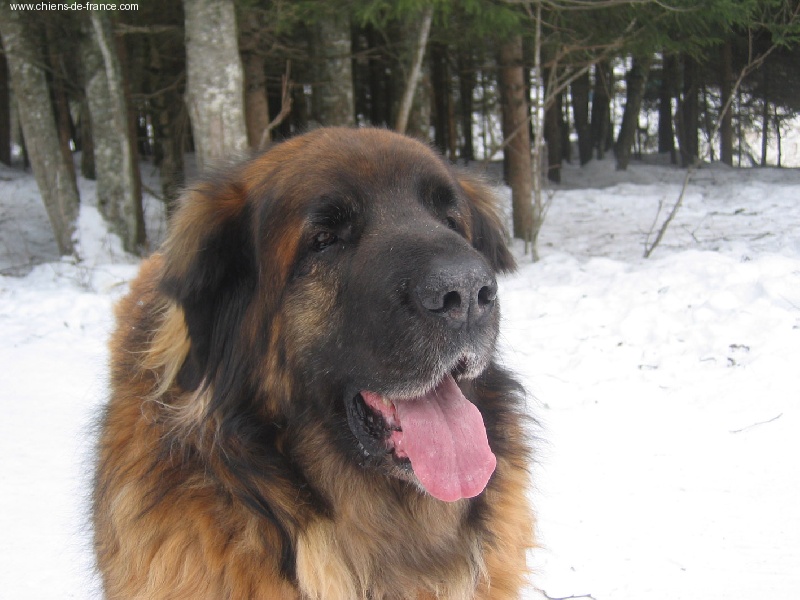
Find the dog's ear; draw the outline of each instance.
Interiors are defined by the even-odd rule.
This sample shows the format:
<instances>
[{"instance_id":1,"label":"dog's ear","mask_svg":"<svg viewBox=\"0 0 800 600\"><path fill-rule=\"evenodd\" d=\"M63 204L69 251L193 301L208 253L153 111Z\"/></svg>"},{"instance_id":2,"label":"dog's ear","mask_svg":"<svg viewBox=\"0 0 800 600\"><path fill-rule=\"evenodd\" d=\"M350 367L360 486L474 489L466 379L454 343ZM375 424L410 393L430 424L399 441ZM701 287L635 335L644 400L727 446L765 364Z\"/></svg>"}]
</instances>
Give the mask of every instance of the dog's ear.
<instances>
[{"instance_id":1,"label":"dog's ear","mask_svg":"<svg viewBox=\"0 0 800 600\"><path fill-rule=\"evenodd\" d=\"M257 278L254 241L252 231L250 210L245 200L245 193L234 181L223 179L201 184L185 193L171 223L170 234L164 247L164 267L160 289L177 303L183 311L190 342L189 354L178 376L178 383L186 390L196 389L202 381L210 382L230 359L235 351L245 313L253 297Z\"/></svg>"},{"instance_id":2,"label":"dog's ear","mask_svg":"<svg viewBox=\"0 0 800 600\"><path fill-rule=\"evenodd\" d=\"M510 272L516 269L516 262L507 245L507 233L498 213L498 204L496 196L488 186L479 180L461 172L458 176L459 183L469 200L472 225L472 245L485 256L495 271L502 272Z\"/></svg>"}]
</instances>

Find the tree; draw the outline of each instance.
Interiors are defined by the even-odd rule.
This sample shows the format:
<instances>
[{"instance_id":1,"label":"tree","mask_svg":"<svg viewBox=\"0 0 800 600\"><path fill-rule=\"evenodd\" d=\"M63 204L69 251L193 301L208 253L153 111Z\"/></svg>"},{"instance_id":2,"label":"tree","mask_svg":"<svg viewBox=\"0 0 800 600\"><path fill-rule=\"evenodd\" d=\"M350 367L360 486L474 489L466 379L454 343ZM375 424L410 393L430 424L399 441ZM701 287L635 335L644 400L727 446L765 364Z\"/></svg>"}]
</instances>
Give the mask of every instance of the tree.
<instances>
[{"instance_id":1,"label":"tree","mask_svg":"<svg viewBox=\"0 0 800 600\"><path fill-rule=\"evenodd\" d=\"M124 248L130 252L140 252L145 243L145 232L138 158L129 120L128 100L125 94L126 84L113 31L111 13L104 11L93 11L83 16L84 37L81 50L84 73L84 85L91 121L92 140L97 187L98 206L105 217L122 239Z\"/></svg>"},{"instance_id":2,"label":"tree","mask_svg":"<svg viewBox=\"0 0 800 600\"><path fill-rule=\"evenodd\" d=\"M247 136L245 121L243 71L237 43L238 36L234 6L232 0L184 0L187 66L187 86L186 101L190 116L198 166L200 170L207 168L215 162L241 154L247 149Z\"/></svg>"},{"instance_id":3,"label":"tree","mask_svg":"<svg viewBox=\"0 0 800 600\"><path fill-rule=\"evenodd\" d=\"M532 180L530 134L530 115L522 64L522 41L519 35L513 37L500 47L499 67L499 79L502 102L503 120L504 151L508 166L508 182L512 191L513 219L513 236L530 242L533 233Z\"/></svg>"},{"instance_id":4,"label":"tree","mask_svg":"<svg viewBox=\"0 0 800 600\"><path fill-rule=\"evenodd\" d=\"M315 80L312 95L315 119L321 124L328 126L334 125L347 126L355 124L355 112L353 82L351 35L349 17L338 12L321 18L315 24L315 35L313 47L316 69Z\"/></svg>"},{"instance_id":5,"label":"tree","mask_svg":"<svg viewBox=\"0 0 800 600\"><path fill-rule=\"evenodd\" d=\"M0 57L0 162L10 166L11 162L11 113L10 90L8 75L8 68L5 56L3 53ZM0 53L2 53L2 47L0 47Z\"/></svg>"},{"instance_id":6,"label":"tree","mask_svg":"<svg viewBox=\"0 0 800 600\"><path fill-rule=\"evenodd\" d=\"M616 165L617 170L625 170L630 162L631 152L638 126L639 117L651 60L651 56L634 56L631 68L628 72L627 80L626 101L622 122L615 147Z\"/></svg>"},{"instance_id":7,"label":"tree","mask_svg":"<svg viewBox=\"0 0 800 600\"><path fill-rule=\"evenodd\" d=\"M36 41L34 24L31 20L32 13L11 10L4 0L0 5L0 34L8 63L11 81L15 94L26 147L41 196L44 202L60 253L66 255L75 253L74 238L79 208L79 198L71 156L65 156L62 152L45 73L41 44Z\"/></svg>"},{"instance_id":8,"label":"tree","mask_svg":"<svg viewBox=\"0 0 800 600\"><path fill-rule=\"evenodd\" d=\"M409 71L403 95L401 101L395 128L399 133L405 133L408 123L414 97L419 81L421 73L422 62L428 40L431 24L433 12L433 7L428 7L423 14L420 25L420 31L414 54L413 62Z\"/></svg>"},{"instance_id":9,"label":"tree","mask_svg":"<svg viewBox=\"0 0 800 600\"><path fill-rule=\"evenodd\" d=\"M733 111L731 95L733 91L734 78L733 71L732 44L730 40L725 40L720 49L720 101L727 107L722 114L719 131L720 135L720 161L729 166L733 166Z\"/></svg>"},{"instance_id":10,"label":"tree","mask_svg":"<svg viewBox=\"0 0 800 600\"><path fill-rule=\"evenodd\" d=\"M589 115L590 80L588 70L585 73L573 81L571 87L573 114L578 141L579 161L582 166L590 162L592 155L592 142L590 128Z\"/></svg>"},{"instance_id":11,"label":"tree","mask_svg":"<svg viewBox=\"0 0 800 600\"><path fill-rule=\"evenodd\" d=\"M266 84L265 46L267 29L262 19L263 11L250 7L240 9L239 26L240 30L239 45L243 63L245 98L245 116L248 141L250 148L259 148L264 132L269 124L269 111Z\"/></svg>"}]
</instances>

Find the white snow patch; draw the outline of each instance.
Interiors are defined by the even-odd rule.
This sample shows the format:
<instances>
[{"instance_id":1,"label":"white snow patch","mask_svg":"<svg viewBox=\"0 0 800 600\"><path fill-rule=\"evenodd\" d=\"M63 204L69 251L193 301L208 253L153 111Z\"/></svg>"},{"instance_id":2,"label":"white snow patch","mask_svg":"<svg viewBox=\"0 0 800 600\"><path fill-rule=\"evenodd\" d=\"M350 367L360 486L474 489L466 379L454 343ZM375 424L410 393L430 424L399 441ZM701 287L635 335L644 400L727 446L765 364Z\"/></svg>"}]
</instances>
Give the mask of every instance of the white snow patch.
<instances>
[{"instance_id":1,"label":"white snow patch","mask_svg":"<svg viewBox=\"0 0 800 600\"><path fill-rule=\"evenodd\" d=\"M558 188L542 234L541 261L533 265L516 247L521 269L501 282L503 321L500 350L503 361L518 372L530 391L529 407L539 421L533 497L538 515L540 548L531 553L535 582L524 598L541 598L536 587L555 597L588 594L597 599L794 599L800 586L800 478L796 462L800 447L800 368L800 172L793 170L733 170L716 166L699 171L663 243L649 261L640 257L660 201L674 203L684 173L672 168L637 164L621 175L609 161L565 170L565 184ZM0 598L99 598L98 584L92 570L88 505L92 465L93 429L107 389L106 342L112 327L111 308L137 270L134 258L127 256L94 207L92 182L80 181L83 203L79 225L80 262L58 259L32 176L8 169L0 170L0 386L3 417L0 421L0 532ZM163 238L163 222L156 202L148 198L149 231Z\"/></svg>"}]
</instances>

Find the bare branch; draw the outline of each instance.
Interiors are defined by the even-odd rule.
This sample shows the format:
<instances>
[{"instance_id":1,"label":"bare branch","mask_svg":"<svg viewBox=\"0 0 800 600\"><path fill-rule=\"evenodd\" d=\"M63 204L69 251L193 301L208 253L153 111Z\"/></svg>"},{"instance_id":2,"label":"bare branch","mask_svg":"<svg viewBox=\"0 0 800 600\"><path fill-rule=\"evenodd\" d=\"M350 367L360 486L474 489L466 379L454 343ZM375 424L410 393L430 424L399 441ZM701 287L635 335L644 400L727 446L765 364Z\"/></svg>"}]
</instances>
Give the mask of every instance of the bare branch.
<instances>
[{"instance_id":1,"label":"bare branch","mask_svg":"<svg viewBox=\"0 0 800 600\"><path fill-rule=\"evenodd\" d=\"M752 424L736 430L732 430L729 432L734 434L743 432L747 430L761 425L770 423L775 421L782 417L783 413L781 413L776 416L770 419L764 421L758 422Z\"/></svg>"},{"instance_id":2,"label":"bare branch","mask_svg":"<svg viewBox=\"0 0 800 600\"><path fill-rule=\"evenodd\" d=\"M538 592L548 600L574 600L581 599L596 600L594 596L590 594L574 595L567 596L563 597L554 597L549 595L543 590L539 588L536 588L537 593Z\"/></svg>"},{"instance_id":3,"label":"bare branch","mask_svg":"<svg viewBox=\"0 0 800 600\"><path fill-rule=\"evenodd\" d=\"M288 116L291 112L292 107L291 86L290 73L291 75L291 61L287 59L286 66L286 70L282 78L281 109L279 113L265 128L262 134L258 147L259 151L267 148L270 143L272 130L279 126Z\"/></svg>"}]
</instances>

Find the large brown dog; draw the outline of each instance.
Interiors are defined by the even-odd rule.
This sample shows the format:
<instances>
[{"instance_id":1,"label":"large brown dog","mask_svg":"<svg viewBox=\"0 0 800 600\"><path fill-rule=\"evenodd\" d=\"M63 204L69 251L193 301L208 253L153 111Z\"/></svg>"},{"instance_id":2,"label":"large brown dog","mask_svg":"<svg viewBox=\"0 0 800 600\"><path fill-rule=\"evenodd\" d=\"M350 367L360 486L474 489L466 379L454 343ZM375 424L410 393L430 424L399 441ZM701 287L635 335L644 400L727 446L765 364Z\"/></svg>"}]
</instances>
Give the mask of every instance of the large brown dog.
<instances>
[{"instance_id":1,"label":"large brown dog","mask_svg":"<svg viewBox=\"0 0 800 600\"><path fill-rule=\"evenodd\" d=\"M210 178L185 194L163 250L145 262L117 311L118 327L111 343L112 389L101 432L94 498L95 548L108 599L308 599L333 600L517 598L526 576L526 552L533 542L533 519L526 499L528 455L520 387L492 361L499 320L495 273L514 268L488 188L455 171L422 144L384 130L323 129L290 140L224 174Z\"/></svg>"}]
</instances>

